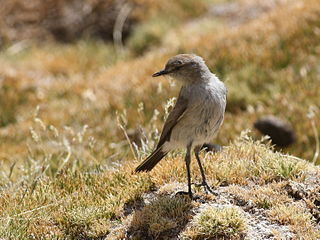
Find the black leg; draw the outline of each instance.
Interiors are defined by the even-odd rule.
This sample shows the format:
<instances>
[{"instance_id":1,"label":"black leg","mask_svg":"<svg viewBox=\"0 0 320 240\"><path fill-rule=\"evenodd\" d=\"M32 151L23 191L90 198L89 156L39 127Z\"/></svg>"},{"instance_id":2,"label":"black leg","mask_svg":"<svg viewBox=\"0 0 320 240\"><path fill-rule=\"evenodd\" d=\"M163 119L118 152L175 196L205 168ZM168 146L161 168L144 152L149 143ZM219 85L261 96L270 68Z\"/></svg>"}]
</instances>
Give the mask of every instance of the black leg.
<instances>
[{"instance_id":1,"label":"black leg","mask_svg":"<svg viewBox=\"0 0 320 240\"><path fill-rule=\"evenodd\" d=\"M195 150L194 150L198 165L199 165L200 171L202 178L202 183L198 185L205 187L204 188L206 193L209 192L213 194L215 194L212 190L208 184L206 180L205 174L200 160L199 153L201 148L200 147L196 147Z\"/></svg>"},{"instance_id":2,"label":"black leg","mask_svg":"<svg viewBox=\"0 0 320 240\"><path fill-rule=\"evenodd\" d=\"M193 195L192 197L191 182L191 175L190 171L191 155L191 145L190 143L187 147L187 150L185 158L186 167L187 171L188 183L188 193L190 198L192 199Z\"/></svg>"}]
</instances>

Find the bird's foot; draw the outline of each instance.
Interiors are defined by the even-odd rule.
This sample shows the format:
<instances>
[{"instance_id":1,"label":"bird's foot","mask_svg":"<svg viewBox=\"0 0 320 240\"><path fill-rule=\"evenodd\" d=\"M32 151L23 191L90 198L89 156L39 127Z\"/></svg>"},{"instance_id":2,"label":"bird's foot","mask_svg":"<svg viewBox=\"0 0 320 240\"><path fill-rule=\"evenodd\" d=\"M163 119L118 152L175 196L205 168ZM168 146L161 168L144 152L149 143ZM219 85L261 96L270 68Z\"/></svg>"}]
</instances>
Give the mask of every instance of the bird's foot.
<instances>
[{"instance_id":1,"label":"bird's foot","mask_svg":"<svg viewBox=\"0 0 320 240\"><path fill-rule=\"evenodd\" d=\"M196 187L203 187L206 194L210 193L216 196L218 195L217 193L213 191L206 181L201 182L203 183L195 184Z\"/></svg>"},{"instance_id":2,"label":"bird's foot","mask_svg":"<svg viewBox=\"0 0 320 240\"><path fill-rule=\"evenodd\" d=\"M196 196L195 196L191 193L193 192L179 191L174 195L178 196L182 196L181 195L185 196L188 195L189 196L191 200L196 200L200 197Z\"/></svg>"}]
</instances>

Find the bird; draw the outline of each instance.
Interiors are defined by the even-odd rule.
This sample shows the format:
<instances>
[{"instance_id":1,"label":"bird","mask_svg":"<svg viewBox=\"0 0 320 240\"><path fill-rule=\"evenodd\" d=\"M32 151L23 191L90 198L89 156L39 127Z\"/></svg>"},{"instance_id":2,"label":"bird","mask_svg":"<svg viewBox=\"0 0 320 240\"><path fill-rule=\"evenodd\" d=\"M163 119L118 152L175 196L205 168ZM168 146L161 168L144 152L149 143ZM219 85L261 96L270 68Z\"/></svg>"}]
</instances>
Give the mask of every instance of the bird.
<instances>
[{"instance_id":1,"label":"bird","mask_svg":"<svg viewBox=\"0 0 320 240\"><path fill-rule=\"evenodd\" d=\"M173 78L180 83L181 87L179 94L174 107L169 114L166 120L156 148L135 170L135 172L147 172L153 169L159 161L171 151L178 149L186 149L185 162L187 172L188 192L181 192L189 195L192 200L193 196L191 186L191 174L190 170L191 152L194 151L196 159L200 169L202 181L199 185L203 187L206 193L213 192L206 180L206 177L200 159L199 155L202 145L211 140L217 133L223 122L227 99L227 90L223 82L219 80L217 76L210 71L202 57L194 54L179 54L170 58L167 62L164 69L153 74L152 77L167 76Z\"/></svg>"}]
</instances>

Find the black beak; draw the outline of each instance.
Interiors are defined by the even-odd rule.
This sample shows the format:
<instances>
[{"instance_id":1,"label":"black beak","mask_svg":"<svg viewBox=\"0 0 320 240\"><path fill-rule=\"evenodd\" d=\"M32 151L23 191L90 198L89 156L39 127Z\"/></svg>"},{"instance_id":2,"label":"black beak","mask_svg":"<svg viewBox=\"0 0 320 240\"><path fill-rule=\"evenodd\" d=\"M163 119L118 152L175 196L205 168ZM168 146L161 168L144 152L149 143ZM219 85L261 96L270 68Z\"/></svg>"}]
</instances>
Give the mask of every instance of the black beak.
<instances>
[{"instance_id":1,"label":"black beak","mask_svg":"<svg viewBox=\"0 0 320 240\"><path fill-rule=\"evenodd\" d=\"M162 70L158 72L157 72L152 75L152 77L156 77L167 74L168 72L166 70Z\"/></svg>"}]
</instances>

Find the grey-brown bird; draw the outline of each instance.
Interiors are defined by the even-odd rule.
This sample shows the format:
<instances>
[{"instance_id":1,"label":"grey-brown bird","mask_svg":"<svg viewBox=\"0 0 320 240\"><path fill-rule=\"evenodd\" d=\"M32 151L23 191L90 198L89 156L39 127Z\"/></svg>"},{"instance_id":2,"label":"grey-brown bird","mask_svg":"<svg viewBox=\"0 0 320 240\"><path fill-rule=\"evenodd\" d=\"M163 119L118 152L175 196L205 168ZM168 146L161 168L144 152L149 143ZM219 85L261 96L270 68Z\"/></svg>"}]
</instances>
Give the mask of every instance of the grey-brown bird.
<instances>
[{"instance_id":1,"label":"grey-brown bird","mask_svg":"<svg viewBox=\"0 0 320 240\"><path fill-rule=\"evenodd\" d=\"M152 170L157 163L170 151L180 148L186 148L185 160L188 180L188 195L192 198L190 166L191 158L191 151L194 149L195 154L200 170L202 177L202 185L206 191L212 191L207 183L203 168L200 161L199 154L202 145L210 140L215 136L223 121L226 105L226 89L223 83L210 71L201 57L193 54L179 54L169 59L164 69L151 75L154 77L165 75L172 77L181 83L182 85L177 101L173 109L170 113L165 123L158 143L156 148L149 157L148 157L136 168L136 172Z\"/></svg>"}]
</instances>

